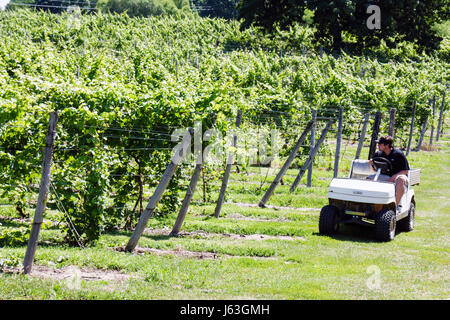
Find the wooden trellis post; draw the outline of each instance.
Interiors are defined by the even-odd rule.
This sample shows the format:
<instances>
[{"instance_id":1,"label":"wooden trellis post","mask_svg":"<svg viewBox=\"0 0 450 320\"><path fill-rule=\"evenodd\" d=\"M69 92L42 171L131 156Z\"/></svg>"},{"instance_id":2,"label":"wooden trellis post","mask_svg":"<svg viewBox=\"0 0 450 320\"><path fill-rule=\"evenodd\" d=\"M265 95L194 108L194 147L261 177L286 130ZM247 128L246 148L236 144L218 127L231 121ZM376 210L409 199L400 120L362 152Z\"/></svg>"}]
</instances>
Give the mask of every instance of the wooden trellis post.
<instances>
[{"instance_id":1,"label":"wooden trellis post","mask_svg":"<svg viewBox=\"0 0 450 320\"><path fill-rule=\"evenodd\" d=\"M432 105L432 112L431 127L430 144L431 146L433 143L434 128L435 116L435 110L436 100L436 96L433 96Z\"/></svg>"},{"instance_id":2,"label":"wooden trellis post","mask_svg":"<svg viewBox=\"0 0 450 320\"><path fill-rule=\"evenodd\" d=\"M191 201L195 191L197 183L200 177L201 172L203 168L203 163L197 163L194 170L190 183L186 192L185 198L183 200L182 205L173 228L170 234L172 236L177 236L180 231L186 215ZM199 155L202 157L202 154Z\"/></svg>"},{"instance_id":3,"label":"wooden trellis post","mask_svg":"<svg viewBox=\"0 0 450 320\"><path fill-rule=\"evenodd\" d=\"M276 187L280 182L295 158L301 145L302 145L306 138L308 133L311 129L313 125L313 120L308 122L308 123L304 131L291 152L291 153L272 183L271 184L268 190L267 190L259 204L260 207L265 207L265 205L270 198L274 191Z\"/></svg>"},{"instance_id":4,"label":"wooden trellis post","mask_svg":"<svg viewBox=\"0 0 450 320\"><path fill-rule=\"evenodd\" d=\"M411 122L409 137L408 142L406 154L406 156L409 155L412 139L414 129L415 119L416 105L416 101L414 101L412 117Z\"/></svg>"},{"instance_id":5,"label":"wooden trellis post","mask_svg":"<svg viewBox=\"0 0 450 320\"><path fill-rule=\"evenodd\" d=\"M355 157L355 159L359 159L363 146L367 129L367 128L369 121L369 113L366 113L365 115L364 122L361 134L358 145Z\"/></svg>"},{"instance_id":6,"label":"wooden trellis post","mask_svg":"<svg viewBox=\"0 0 450 320\"><path fill-rule=\"evenodd\" d=\"M426 130L428 120L428 116L427 116L424 123L422 128L421 133L417 147L412 151L420 151L423 140Z\"/></svg>"},{"instance_id":7,"label":"wooden trellis post","mask_svg":"<svg viewBox=\"0 0 450 320\"><path fill-rule=\"evenodd\" d=\"M234 161L234 156L232 152L228 157L226 167L220 191L215 210L215 217L217 218L219 217L224 200L225 194L227 187L232 165ZM236 127L239 128L241 123L242 113L241 109L240 111L239 109L236 120ZM237 140L237 136L235 133L233 136L232 146L236 148Z\"/></svg>"},{"instance_id":8,"label":"wooden trellis post","mask_svg":"<svg viewBox=\"0 0 450 320\"><path fill-rule=\"evenodd\" d=\"M313 124L311 128L311 134L310 145L310 149L313 149L315 144L315 130L316 122L317 110L312 110L312 118ZM312 177L313 163L312 161L308 169L307 182L307 187L311 187L312 185Z\"/></svg>"},{"instance_id":9,"label":"wooden trellis post","mask_svg":"<svg viewBox=\"0 0 450 320\"><path fill-rule=\"evenodd\" d=\"M182 205L173 228L169 236L176 236L179 234L190 204L192 200L197 184L203 169L204 158L203 155L202 150L200 150L196 160L196 164L190 183L186 192L185 198L183 200ZM213 118L213 125L216 120L216 116L214 113ZM193 134L202 134L201 129L199 132Z\"/></svg>"},{"instance_id":10,"label":"wooden trellis post","mask_svg":"<svg viewBox=\"0 0 450 320\"><path fill-rule=\"evenodd\" d=\"M391 108L390 111L390 117L388 133L389 136L394 137L395 129L395 118L397 109L395 108Z\"/></svg>"},{"instance_id":11,"label":"wooden trellis post","mask_svg":"<svg viewBox=\"0 0 450 320\"><path fill-rule=\"evenodd\" d=\"M377 111L376 115L375 116L375 122L374 122L372 134L370 146L368 157L369 161L372 158L376 150L376 141L378 137L380 126L382 115L380 111Z\"/></svg>"},{"instance_id":12,"label":"wooden trellis post","mask_svg":"<svg viewBox=\"0 0 450 320\"><path fill-rule=\"evenodd\" d=\"M343 116L343 107L341 106L339 110L338 127L336 145L335 158L334 169L334 173L333 177L336 178L338 175L340 152L342 136Z\"/></svg>"},{"instance_id":13,"label":"wooden trellis post","mask_svg":"<svg viewBox=\"0 0 450 320\"><path fill-rule=\"evenodd\" d=\"M135 248L139 240L142 235L150 217L153 216L154 211L178 166L181 161L186 154L188 149L191 144L191 137L194 131L190 128L183 138L179 149L175 153L165 171L147 206L143 212L137 225L125 248L125 251L132 252Z\"/></svg>"},{"instance_id":14,"label":"wooden trellis post","mask_svg":"<svg viewBox=\"0 0 450 320\"><path fill-rule=\"evenodd\" d=\"M24 273L26 274L31 273L32 265L37 247L39 235L43 221L43 215L45 211L49 191L51 174L51 168L53 151L56 132L56 127L58 119L58 115L55 111L50 114L50 118L46 141L43 163L40 186L38 199L27 248L24 259Z\"/></svg>"},{"instance_id":15,"label":"wooden trellis post","mask_svg":"<svg viewBox=\"0 0 450 320\"><path fill-rule=\"evenodd\" d=\"M295 190L309 165L312 161L317 153L326 136L328 132L329 128L333 122L333 120L329 120L329 121L326 126L322 131L321 136L316 144L314 148L310 153L308 158L301 169L290 189L291 193Z\"/></svg>"},{"instance_id":16,"label":"wooden trellis post","mask_svg":"<svg viewBox=\"0 0 450 320\"><path fill-rule=\"evenodd\" d=\"M445 96L446 92L444 92L441 106L439 119L437 132L436 137L436 141L439 141L440 133L442 125L443 116L445 101Z\"/></svg>"}]
</instances>

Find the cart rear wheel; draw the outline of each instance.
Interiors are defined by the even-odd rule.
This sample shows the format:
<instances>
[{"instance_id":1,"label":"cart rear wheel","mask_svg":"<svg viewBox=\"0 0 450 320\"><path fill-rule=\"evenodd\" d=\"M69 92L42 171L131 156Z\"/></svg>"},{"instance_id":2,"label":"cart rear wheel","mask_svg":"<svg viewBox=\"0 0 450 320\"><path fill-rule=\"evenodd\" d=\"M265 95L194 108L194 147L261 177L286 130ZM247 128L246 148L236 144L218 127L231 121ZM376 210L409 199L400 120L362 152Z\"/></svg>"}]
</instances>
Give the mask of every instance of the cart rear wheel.
<instances>
[{"instance_id":1,"label":"cart rear wheel","mask_svg":"<svg viewBox=\"0 0 450 320\"><path fill-rule=\"evenodd\" d=\"M376 238L380 241L390 241L394 239L396 228L396 216L394 210L383 210L377 214L375 222L375 228Z\"/></svg>"},{"instance_id":2,"label":"cart rear wheel","mask_svg":"<svg viewBox=\"0 0 450 320\"><path fill-rule=\"evenodd\" d=\"M319 224L319 233L329 235L337 233L338 229L339 229L338 208L332 205L327 205L322 208L320 213Z\"/></svg>"},{"instance_id":3,"label":"cart rear wheel","mask_svg":"<svg viewBox=\"0 0 450 320\"><path fill-rule=\"evenodd\" d=\"M404 231L408 232L413 230L414 229L415 221L415 207L413 202L412 204L411 202L409 211L408 216L399 221L398 222L398 228L400 231Z\"/></svg>"}]
</instances>

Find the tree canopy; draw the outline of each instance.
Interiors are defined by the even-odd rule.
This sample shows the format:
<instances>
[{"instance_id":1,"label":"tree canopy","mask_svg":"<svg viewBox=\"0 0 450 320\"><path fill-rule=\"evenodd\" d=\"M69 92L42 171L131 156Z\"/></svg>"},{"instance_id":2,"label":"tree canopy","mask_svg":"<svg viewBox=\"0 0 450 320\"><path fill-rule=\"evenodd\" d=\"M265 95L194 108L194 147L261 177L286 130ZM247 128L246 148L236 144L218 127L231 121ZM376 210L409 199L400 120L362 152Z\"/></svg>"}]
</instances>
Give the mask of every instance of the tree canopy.
<instances>
[{"instance_id":1,"label":"tree canopy","mask_svg":"<svg viewBox=\"0 0 450 320\"><path fill-rule=\"evenodd\" d=\"M236 19L238 16L238 9L236 8L240 0L193 0L194 6L201 16L216 17L228 19Z\"/></svg>"},{"instance_id":2,"label":"tree canopy","mask_svg":"<svg viewBox=\"0 0 450 320\"><path fill-rule=\"evenodd\" d=\"M402 40L407 40L415 43L420 47L426 49L434 49L438 47L441 39L436 34L433 28L435 24L449 19L450 0L430 0L426 1L394 0L377 1L373 0L357 0L353 1L343 0L326 1L322 0L297 1L291 0L241 0L239 7L239 18L243 19L242 27L245 28L251 25L259 26L270 32L275 27L285 29L296 23L301 22L306 9L311 10L314 14L312 23L316 29L315 36L318 41L329 44L336 48L340 48L343 43L343 32L356 37L359 46L377 46L383 39L389 45ZM368 20L373 19L378 13L379 28L369 28ZM374 6L378 8L377 12L370 9Z\"/></svg>"},{"instance_id":3,"label":"tree canopy","mask_svg":"<svg viewBox=\"0 0 450 320\"><path fill-rule=\"evenodd\" d=\"M260 26L269 31L272 31L276 26L280 26L282 28L286 28L296 22L301 22L306 4L305 0L241 0L238 6L239 12L239 19L243 19L242 27L245 28L253 24L257 26Z\"/></svg>"},{"instance_id":4,"label":"tree canopy","mask_svg":"<svg viewBox=\"0 0 450 320\"><path fill-rule=\"evenodd\" d=\"M108 0L104 1L100 1L98 7L105 11L120 13L125 12L131 17L136 16L142 16L144 17L161 15L168 14L174 14L180 11L190 11L189 0Z\"/></svg>"}]
</instances>

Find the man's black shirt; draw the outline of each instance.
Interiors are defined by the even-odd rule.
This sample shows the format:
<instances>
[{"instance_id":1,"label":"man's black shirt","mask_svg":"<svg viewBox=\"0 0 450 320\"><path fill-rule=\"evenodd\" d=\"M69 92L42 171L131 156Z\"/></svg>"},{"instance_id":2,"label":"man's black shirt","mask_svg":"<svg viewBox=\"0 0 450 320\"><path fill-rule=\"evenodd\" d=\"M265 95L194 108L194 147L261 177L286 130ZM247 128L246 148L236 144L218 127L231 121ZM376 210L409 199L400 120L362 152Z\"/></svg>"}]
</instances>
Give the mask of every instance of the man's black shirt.
<instances>
[{"instance_id":1,"label":"man's black shirt","mask_svg":"<svg viewBox=\"0 0 450 320\"><path fill-rule=\"evenodd\" d=\"M409 164L406 157L402 151L396 148L392 148L391 153L388 155L381 151L377 151L374 155L374 157L382 157L388 159L392 164L392 171L390 175L391 176L392 176L399 172L403 170L410 170Z\"/></svg>"}]
</instances>

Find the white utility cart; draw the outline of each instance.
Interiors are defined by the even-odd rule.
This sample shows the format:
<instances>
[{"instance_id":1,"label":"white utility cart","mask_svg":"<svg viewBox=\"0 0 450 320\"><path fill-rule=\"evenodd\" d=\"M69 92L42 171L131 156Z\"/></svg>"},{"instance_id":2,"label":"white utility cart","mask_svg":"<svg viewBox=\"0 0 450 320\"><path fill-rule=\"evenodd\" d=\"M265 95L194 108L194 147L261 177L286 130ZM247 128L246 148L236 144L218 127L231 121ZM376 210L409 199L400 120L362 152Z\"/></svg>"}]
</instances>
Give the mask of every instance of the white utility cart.
<instances>
[{"instance_id":1,"label":"white utility cart","mask_svg":"<svg viewBox=\"0 0 450 320\"><path fill-rule=\"evenodd\" d=\"M329 204L321 209L319 224L319 233L330 235L338 232L340 224L354 223L375 226L375 237L380 241L392 241L397 231L410 231L414 229L415 215L415 200L414 191L411 187L420 183L420 169L412 169L408 171L408 185L400 203L400 210L397 211L395 200L395 183L378 181L380 173L388 173L393 167L386 158L373 158L373 168L367 160L353 160L348 178L334 178L331 182L328 193ZM371 181L367 177L376 175Z\"/></svg>"}]
</instances>

